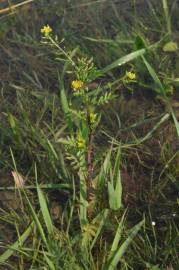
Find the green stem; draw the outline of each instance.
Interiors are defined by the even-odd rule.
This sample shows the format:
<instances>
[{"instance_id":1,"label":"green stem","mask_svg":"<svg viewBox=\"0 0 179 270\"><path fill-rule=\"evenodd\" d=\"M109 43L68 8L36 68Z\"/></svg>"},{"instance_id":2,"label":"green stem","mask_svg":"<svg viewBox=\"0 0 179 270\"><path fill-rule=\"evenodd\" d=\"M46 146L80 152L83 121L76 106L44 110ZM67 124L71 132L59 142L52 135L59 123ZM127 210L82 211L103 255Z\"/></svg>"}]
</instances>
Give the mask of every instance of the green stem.
<instances>
[{"instance_id":1,"label":"green stem","mask_svg":"<svg viewBox=\"0 0 179 270\"><path fill-rule=\"evenodd\" d=\"M63 49L57 44L51 36L48 36L49 39L54 46L60 50L71 63L74 67L76 64L75 63Z\"/></svg>"}]
</instances>

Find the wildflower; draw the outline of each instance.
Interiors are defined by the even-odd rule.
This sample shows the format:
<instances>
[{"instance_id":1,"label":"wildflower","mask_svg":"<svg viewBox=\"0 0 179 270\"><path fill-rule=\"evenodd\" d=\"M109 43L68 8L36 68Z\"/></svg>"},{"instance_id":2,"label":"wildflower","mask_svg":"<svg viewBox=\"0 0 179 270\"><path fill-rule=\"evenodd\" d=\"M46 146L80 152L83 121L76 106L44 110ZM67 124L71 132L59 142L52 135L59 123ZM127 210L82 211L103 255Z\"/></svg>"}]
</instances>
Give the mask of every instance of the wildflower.
<instances>
[{"instance_id":1,"label":"wildflower","mask_svg":"<svg viewBox=\"0 0 179 270\"><path fill-rule=\"evenodd\" d=\"M77 145L78 149L84 149L86 145L86 142L85 141L79 133L77 136Z\"/></svg>"},{"instance_id":2,"label":"wildflower","mask_svg":"<svg viewBox=\"0 0 179 270\"><path fill-rule=\"evenodd\" d=\"M74 91L78 91L81 87L82 89L83 83L83 82L79 80L73 80L71 84L72 87Z\"/></svg>"},{"instance_id":3,"label":"wildflower","mask_svg":"<svg viewBox=\"0 0 179 270\"><path fill-rule=\"evenodd\" d=\"M90 113L90 123L93 124L95 123L97 116L98 115L94 113Z\"/></svg>"},{"instance_id":4,"label":"wildflower","mask_svg":"<svg viewBox=\"0 0 179 270\"><path fill-rule=\"evenodd\" d=\"M136 79L136 74L132 72L128 71L126 71L126 76L129 81L132 81Z\"/></svg>"},{"instance_id":5,"label":"wildflower","mask_svg":"<svg viewBox=\"0 0 179 270\"><path fill-rule=\"evenodd\" d=\"M44 26L43 28L41 28L40 32L46 37L48 37L51 32L52 32L52 28L48 25Z\"/></svg>"},{"instance_id":6,"label":"wildflower","mask_svg":"<svg viewBox=\"0 0 179 270\"><path fill-rule=\"evenodd\" d=\"M156 222L154 221L152 221L152 226L155 226L156 224Z\"/></svg>"}]
</instances>

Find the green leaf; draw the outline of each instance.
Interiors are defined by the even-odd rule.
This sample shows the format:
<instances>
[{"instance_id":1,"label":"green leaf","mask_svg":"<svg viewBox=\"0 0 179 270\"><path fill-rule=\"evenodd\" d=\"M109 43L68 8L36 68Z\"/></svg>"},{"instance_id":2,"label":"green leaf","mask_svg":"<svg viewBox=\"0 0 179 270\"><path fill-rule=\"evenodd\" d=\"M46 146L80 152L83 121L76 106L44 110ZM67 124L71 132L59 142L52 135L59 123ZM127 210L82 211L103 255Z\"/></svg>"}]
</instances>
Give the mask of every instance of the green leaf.
<instances>
[{"instance_id":1,"label":"green leaf","mask_svg":"<svg viewBox=\"0 0 179 270\"><path fill-rule=\"evenodd\" d=\"M2 254L0 256L0 263L2 263L6 262L9 258L9 257L13 255L13 253L17 251L19 249L20 245L24 243L29 236L31 232L33 227L33 223L31 223L25 231L14 244L10 245L8 249Z\"/></svg>"},{"instance_id":2,"label":"green leaf","mask_svg":"<svg viewBox=\"0 0 179 270\"><path fill-rule=\"evenodd\" d=\"M179 123L173 111L172 109L172 113L171 111L172 115L176 129L178 137L179 137Z\"/></svg>"},{"instance_id":3,"label":"green leaf","mask_svg":"<svg viewBox=\"0 0 179 270\"><path fill-rule=\"evenodd\" d=\"M39 231L40 235L46 246L49 251L49 248L45 234L41 224L39 220L37 215L36 214L30 201L25 192L24 190L24 194L26 198L29 208L30 211L32 215L32 217Z\"/></svg>"},{"instance_id":4,"label":"green leaf","mask_svg":"<svg viewBox=\"0 0 179 270\"><path fill-rule=\"evenodd\" d=\"M111 209L116 210L120 209L122 206L122 191L121 178L119 173L119 177L118 177L115 189L114 188L113 184L110 182L108 182L108 191L109 201L109 205Z\"/></svg>"},{"instance_id":5,"label":"green leaf","mask_svg":"<svg viewBox=\"0 0 179 270\"><path fill-rule=\"evenodd\" d=\"M118 249L114 254L111 259L107 262L106 266L104 266L103 270L112 270L116 269L116 268L122 257L133 240L133 239L137 234L138 232L141 228L144 223L144 220L143 220L132 228L130 232L128 237Z\"/></svg>"},{"instance_id":6,"label":"green leaf","mask_svg":"<svg viewBox=\"0 0 179 270\"><path fill-rule=\"evenodd\" d=\"M171 41L167 43L163 46L163 51L166 52L176 52L178 50L178 46L177 43Z\"/></svg>"},{"instance_id":7,"label":"green leaf","mask_svg":"<svg viewBox=\"0 0 179 270\"><path fill-rule=\"evenodd\" d=\"M106 73L115 68L125 64L125 63L129 63L128 62L133 60L139 57L140 56L142 56L146 51L146 49L141 49L136 51L135 51L122 57L115 61L111 64L107 66L103 69L101 71L102 73Z\"/></svg>"},{"instance_id":8,"label":"green leaf","mask_svg":"<svg viewBox=\"0 0 179 270\"><path fill-rule=\"evenodd\" d=\"M49 270L56 270L56 269L52 261L53 260L50 260L48 256L47 257L46 252L43 252L44 256L45 259L49 267Z\"/></svg>"},{"instance_id":9,"label":"green leaf","mask_svg":"<svg viewBox=\"0 0 179 270\"><path fill-rule=\"evenodd\" d=\"M135 42L135 48L138 50L142 49L146 49L148 47L146 43L142 37L138 35L137 37L136 35Z\"/></svg>"},{"instance_id":10,"label":"green leaf","mask_svg":"<svg viewBox=\"0 0 179 270\"><path fill-rule=\"evenodd\" d=\"M160 80L155 71L145 58L143 55L142 58L148 70L150 75L159 89L160 93L162 96L166 97L166 91Z\"/></svg>"},{"instance_id":11,"label":"green leaf","mask_svg":"<svg viewBox=\"0 0 179 270\"><path fill-rule=\"evenodd\" d=\"M43 217L45 223L47 228L47 230L50 236L52 236L54 231L54 228L51 217L50 218L50 214L47 206L46 199L43 192L40 188L37 181L37 168L35 164L35 176L37 189L38 199L39 199L40 207Z\"/></svg>"},{"instance_id":12,"label":"green leaf","mask_svg":"<svg viewBox=\"0 0 179 270\"><path fill-rule=\"evenodd\" d=\"M110 158L111 156L111 147L107 154L105 158L104 163L102 164L98 178L98 183L97 181L98 188L100 188L104 187L104 186L106 183L107 182L106 179L109 172L109 170L111 166Z\"/></svg>"},{"instance_id":13,"label":"green leaf","mask_svg":"<svg viewBox=\"0 0 179 270\"><path fill-rule=\"evenodd\" d=\"M108 188L109 204L111 209L116 210L120 209L122 206L122 188L121 179L120 166L121 150L119 145L117 155L116 157L115 164L114 168L113 173L109 182L108 183Z\"/></svg>"},{"instance_id":14,"label":"green leaf","mask_svg":"<svg viewBox=\"0 0 179 270\"><path fill-rule=\"evenodd\" d=\"M105 210L96 217L98 218L95 218L95 222L100 216L101 220L96 233L94 238L90 247L90 250L93 248L97 240L98 236L99 236L104 225L109 212L109 209L103 209Z\"/></svg>"},{"instance_id":15,"label":"green leaf","mask_svg":"<svg viewBox=\"0 0 179 270\"><path fill-rule=\"evenodd\" d=\"M114 240L113 239L113 243L110 251L109 258L110 259L113 255L116 250L117 250L119 242L121 239L121 237L124 225L124 221L125 213L127 212L125 212L122 217L117 229Z\"/></svg>"},{"instance_id":16,"label":"green leaf","mask_svg":"<svg viewBox=\"0 0 179 270\"><path fill-rule=\"evenodd\" d=\"M37 190L40 206L44 221L46 225L49 235L53 235L54 229L51 217L50 216L50 215L47 205L45 197L43 192L40 188L37 182Z\"/></svg>"},{"instance_id":17,"label":"green leaf","mask_svg":"<svg viewBox=\"0 0 179 270\"><path fill-rule=\"evenodd\" d=\"M117 210L121 208L122 206L122 187L121 178L121 174L119 170L118 178L115 180L117 180L116 184L115 193L116 204Z\"/></svg>"},{"instance_id":18,"label":"green leaf","mask_svg":"<svg viewBox=\"0 0 179 270\"><path fill-rule=\"evenodd\" d=\"M83 225L87 223L87 209L88 205L87 198L87 192L86 181L84 173L81 169L79 172L80 182L80 224Z\"/></svg>"},{"instance_id":19,"label":"green leaf","mask_svg":"<svg viewBox=\"0 0 179 270\"><path fill-rule=\"evenodd\" d=\"M13 115L9 113L8 118L10 126L12 130L12 132L14 136L14 137L17 141L19 136L18 131L17 124L17 120Z\"/></svg>"},{"instance_id":20,"label":"green leaf","mask_svg":"<svg viewBox=\"0 0 179 270\"><path fill-rule=\"evenodd\" d=\"M118 149L117 154L115 161L115 163L113 175L114 179L114 183L117 183L117 179L119 178L120 172L121 156L121 148L119 145Z\"/></svg>"},{"instance_id":21,"label":"green leaf","mask_svg":"<svg viewBox=\"0 0 179 270\"><path fill-rule=\"evenodd\" d=\"M71 113L68 102L67 97L65 91L64 85L62 80L59 75L60 92L60 97L61 101L62 109L65 115L65 117L66 123L68 127L70 132L73 134L73 122Z\"/></svg>"},{"instance_id":22,"label":"green leaf","mask_svg":"<svg viewBox=\"0 0 179 270\"><path fill-rule=\"evenodd\" d=\"M110 209L117 210L117 205L115 197L115 190L112 183L110 182L108 182L108 189L109 203Z\"/></svg>"},{"instance_id":23,"label":"green leaf","mask_svg":"<svg viewBox=\"0 0 179 270\"><path fill-rule=\"evenodd\" d=\"M169 13L169 10L167 0L162 0L163 8L166 22L167 30L170 35L171 35L172 31L171 33L171 17Z\"/></svg>"}]
</instances>

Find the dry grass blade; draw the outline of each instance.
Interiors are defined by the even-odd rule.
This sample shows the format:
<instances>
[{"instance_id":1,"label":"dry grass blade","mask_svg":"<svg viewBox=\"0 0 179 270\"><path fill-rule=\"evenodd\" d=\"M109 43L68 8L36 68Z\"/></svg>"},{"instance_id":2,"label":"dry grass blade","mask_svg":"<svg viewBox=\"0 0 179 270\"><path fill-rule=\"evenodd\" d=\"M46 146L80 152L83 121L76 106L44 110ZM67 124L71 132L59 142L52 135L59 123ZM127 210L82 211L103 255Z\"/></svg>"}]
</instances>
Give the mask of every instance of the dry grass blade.
<instances>
[{"instance_id":1,"label":"dry grass blade","mask_svg":"<svg viewBox=\"0 0 179 270\"><path fill-rule=\"evenodd\" d=\"M19 3L15 5L11 5L8 7L0 10L0 14L8 13L9 12L13 12L15 9L27 4L28 4L34 1L35 0L25 0L27 1L23 1L22 3Z\"/></svg>"}]
</instances>

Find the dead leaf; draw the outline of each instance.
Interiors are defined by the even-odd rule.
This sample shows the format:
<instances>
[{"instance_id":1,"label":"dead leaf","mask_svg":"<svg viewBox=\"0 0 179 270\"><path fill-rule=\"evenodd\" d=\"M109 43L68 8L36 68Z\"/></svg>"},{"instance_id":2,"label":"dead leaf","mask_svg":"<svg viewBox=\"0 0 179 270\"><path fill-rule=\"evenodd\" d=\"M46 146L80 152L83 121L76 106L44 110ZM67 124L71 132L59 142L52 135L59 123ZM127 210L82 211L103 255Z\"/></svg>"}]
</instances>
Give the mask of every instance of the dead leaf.
<instances>
[{"instance_id":1,"label":"dead leaf","mask_svg":"<svg viewBox=\"0 0 179 270\"><path fill-rule=\"evenodd\" d=\"M24 177L17 172L15 171L13 171L11 172L15 182L16 187L19 188L23 188L25 184L25 180Z\"/></svg>"}]
</instances>

